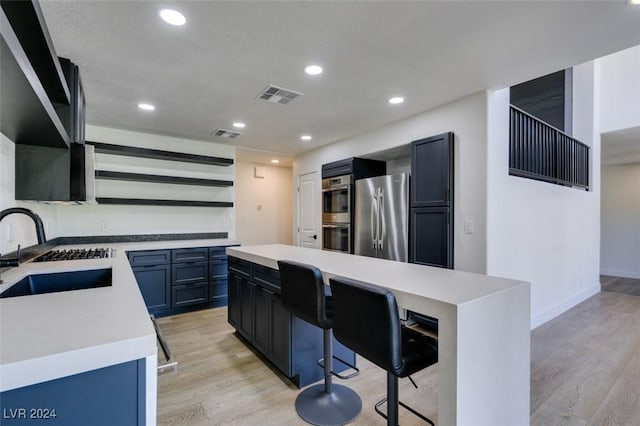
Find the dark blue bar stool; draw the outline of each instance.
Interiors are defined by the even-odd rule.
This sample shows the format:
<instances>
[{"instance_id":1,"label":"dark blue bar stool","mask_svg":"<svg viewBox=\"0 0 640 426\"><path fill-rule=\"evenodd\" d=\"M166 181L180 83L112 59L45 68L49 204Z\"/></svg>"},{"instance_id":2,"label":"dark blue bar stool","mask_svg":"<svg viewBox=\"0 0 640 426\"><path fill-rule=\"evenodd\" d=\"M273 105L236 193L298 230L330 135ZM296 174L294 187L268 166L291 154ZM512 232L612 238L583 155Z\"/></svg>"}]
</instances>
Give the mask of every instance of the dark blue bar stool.
<instances>
[{"instance_id":1,"label":"dark blue bar stool","mask_svg":"<svg viewBox=\"0 0 640 426\"><path fill-rule=\"evenodd\" d=\"M430 424L435 425L432 421L400 401L398 394L398 377L403 378L438 362L438 341L433 338L401 325L395 295L386 289L346 278L335 277L330 279L333 301L334 334L337 340L360 355L387 371L387 397L375 405L376 412L387 419L387 425L398 426L398 410L400 405ZM388 401L386 416L379 408Z\"/></svg>"},{"instance_id":2,"label":"dark blue bar stool","mask_svg":"<svg viewBox=\"0 0 640 426\"><path fill-rule=\"evenodd\" d=\"M352 421L359 415L362 407L361 399L356 392L345 386L332 384L333 353L332 348L332 336L331 329L334 324L332 317L332 301L329 287L324 284L321 273L318 269L310 265L288 261L278 261L281 281L281 295L284 307L294 315L322 329L324 333L324 359L323 363L324 373L324 383L311 386L300 393L296 399L295 406L298 415L307 422L316 425L343 425Z\"/></svg>"}]
</instances>

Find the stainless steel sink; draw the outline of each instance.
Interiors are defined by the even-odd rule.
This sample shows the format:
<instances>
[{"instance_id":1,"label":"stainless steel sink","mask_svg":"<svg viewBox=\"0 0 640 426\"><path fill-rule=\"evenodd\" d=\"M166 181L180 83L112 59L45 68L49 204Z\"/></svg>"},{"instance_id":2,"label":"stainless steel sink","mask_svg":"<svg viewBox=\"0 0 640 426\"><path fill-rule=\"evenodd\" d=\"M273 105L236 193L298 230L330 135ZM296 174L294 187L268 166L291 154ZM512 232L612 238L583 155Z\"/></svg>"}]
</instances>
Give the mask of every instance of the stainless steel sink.
<instances>
[{"instance_id":1,"label":"stainless steel sink","mask_svg":"<svg viewBox=\"0 0 640 426\"><path fill-rule=\"evenodd\" d=\"M29 275L16 283L0 294L0 298L6 298L49 293L104 287L112 285L112 268L88 270L54 273Z\"/></svg>"}]
</instances>

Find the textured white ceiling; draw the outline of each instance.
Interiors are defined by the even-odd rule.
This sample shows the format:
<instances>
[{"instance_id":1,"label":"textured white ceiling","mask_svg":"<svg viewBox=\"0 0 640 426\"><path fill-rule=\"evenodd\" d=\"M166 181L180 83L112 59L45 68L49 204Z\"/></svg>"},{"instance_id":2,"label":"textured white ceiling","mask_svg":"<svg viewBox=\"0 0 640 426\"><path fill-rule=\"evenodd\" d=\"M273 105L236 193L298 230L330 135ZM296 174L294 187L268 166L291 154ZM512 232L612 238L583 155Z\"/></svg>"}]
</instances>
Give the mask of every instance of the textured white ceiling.
<instances>
[{"instance_id":1,"label":"textured white ceiling","mask_svg":"<svg viewBox=\"0 0 640 426\"><path fill-rule=\"evenodd\" d=\"M501 88L599 57L640 43L640 9L621 1L590 2L462 1L445 2L357 1L46 1L41 4L58 55L70 58L79 65L87 95L87 123L233 144L242 147L293 154L304 152L393 122L487 88ZM269 83L305 93L286 107L254 99ZM184 12L188 21L184 27L170 27L156 17L157 10L169 6ZM232 141L215 139L209 135L217 128L229 128L236 119L248 123L243 135ZM313 62L325 66L325 74L314 77L305 75L302 68ZM152 113L136 110L139 101L151 102L158 108ZM392 107L385 101L392 95L404 95L406 103ZM298 139L303 132L313 134L313 140L305 143Z\"/></svg>"}]
</instances>

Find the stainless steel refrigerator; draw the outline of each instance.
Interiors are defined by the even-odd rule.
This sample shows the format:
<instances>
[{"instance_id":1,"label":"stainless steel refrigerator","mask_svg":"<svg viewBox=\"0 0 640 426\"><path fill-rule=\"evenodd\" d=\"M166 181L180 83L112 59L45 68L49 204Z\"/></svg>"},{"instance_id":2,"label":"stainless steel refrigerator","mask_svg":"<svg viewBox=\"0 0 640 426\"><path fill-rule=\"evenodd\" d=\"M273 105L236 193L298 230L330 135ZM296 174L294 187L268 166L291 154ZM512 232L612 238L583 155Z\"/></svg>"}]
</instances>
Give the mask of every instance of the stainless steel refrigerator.
<instances>
[{"instance_id":1,"label":"stainless steel refrigerator","mask_svg":"<svg viewBox=\"0 0 640 426\"><path fill-rule=\"evenodd\" d=\"M357 180L355 184L355 198L354 251L355 255L361 255L405 262L408 262L408 226L409 204L409 175L404 173Z\"/></svg>"}]
</instances>

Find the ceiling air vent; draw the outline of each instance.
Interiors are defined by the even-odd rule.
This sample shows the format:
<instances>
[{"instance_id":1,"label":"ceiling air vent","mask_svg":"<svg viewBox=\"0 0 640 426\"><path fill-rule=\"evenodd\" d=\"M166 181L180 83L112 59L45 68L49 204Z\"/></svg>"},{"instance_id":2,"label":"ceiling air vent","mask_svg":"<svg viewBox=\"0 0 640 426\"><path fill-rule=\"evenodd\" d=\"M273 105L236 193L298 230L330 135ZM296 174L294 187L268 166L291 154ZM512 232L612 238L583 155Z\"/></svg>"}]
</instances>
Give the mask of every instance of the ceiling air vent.
<instances>
[{"instance_id":1,"label":"ceiling air vent","mask_svg":"<svg viewBox=\"0 0 640 426\"><path fill-rule=\"evenodd\" d=\"M215 137L218 137L230 139L234 139L241 135L242 133L235 131L223 129L218 128L220 129L215 130L211 135Z\"/></svg>"},{"instance_id":2,"label":"ceiling air vent","mask_svg":"<svg viewBox=\"0 0 640 426\"><path fill-rule=\"evenodd\" d=\"M286 89L271 85L270 85L260 93L257 98L263 100L273 103L283 104L287 104L298 97L303 95L303 93L293 91L293 90Z\"/></svg>"}]
</instances>

